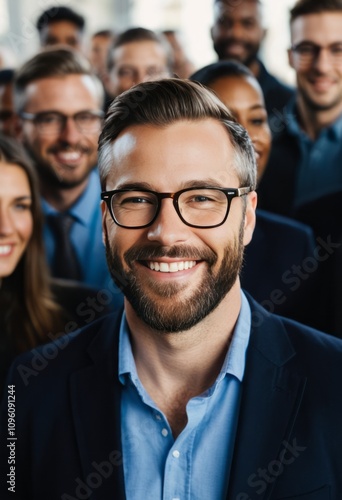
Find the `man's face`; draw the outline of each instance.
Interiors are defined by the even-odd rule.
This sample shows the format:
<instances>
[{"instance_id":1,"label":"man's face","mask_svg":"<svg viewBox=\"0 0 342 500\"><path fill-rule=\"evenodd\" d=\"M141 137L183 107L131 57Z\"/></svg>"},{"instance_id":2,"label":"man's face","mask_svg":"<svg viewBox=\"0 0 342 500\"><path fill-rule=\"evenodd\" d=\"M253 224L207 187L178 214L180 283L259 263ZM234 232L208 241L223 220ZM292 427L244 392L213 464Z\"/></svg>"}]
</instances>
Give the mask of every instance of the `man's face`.
<instances>
[{"instance_id":1,"label":"man's face","mask_svg":"<svg viewBox=\"0 0 342 500\"><path fill-rule=\"evenodd\" d=\"M98 76L102 79L106 73L108 51L113 41L113 37L104 35L97 35L92 37L89 58L89 59L93 68Z\"/></svg>"},{"instance_id":2,"label":"man's face","mask_svg":"<svg viewBox=\"0 0 342 500\"><path fill-rule=\"evenodd\" d=\"M291 29L292 47L302 44L321 47L319 53L310 61L304 63L299 56L294 50L289 49L289 58L290 64L296 72L298 92L303 101L309 109L318 110L336 110L338 114L342 111L342 58L340 57L338 62L332 58L329 52L329 47L342 46L342 13L338 12L327 12L319 14L312 14L299 17L292 23Z\"/></svg>"},{"instance_id":3,"label":"man's face","mask_svg":"<svg viewBox=\"0 0 342 500\"><path fill-rule=\"evenodd\" d=\"M97 144L100 128L100 123L97 131L90 133L85 133L80 130L72 118L69 118L59 132L46 134L36 126L33 121L22 119L20 137L35 162L42 180L53 189L66 188L72 188L85 182L90 172L97 163ZM27 86L25 93L26 104L23 111L27 113L59 112L70 117L77 113L87 111L96 111L100 109L99 97L93 81L88 75L69 75L62 77L50 77L34 81Z\"/></svg>"},{"instance_id":4,"label":"man's face","mask_svg":"<svg viewBox=\"0 0 342 500\"><path fill-rule=\"evenodd\" d=\"M140 317L144 323L156 330L166 332L186 331L211 313L233 287L238 287L238 277L243 255L243 246L251 240L255 219L255 194L248 194L246 215L242 198L233 199L228 217L223 225L212 229L193 228L184 224L177 214L170 198L163 200L160 213L153 224L144 229L129 229L117 226L113 221L107 209L103 204L103 223L108 262L113 277L120 275L126 284L124 290L127 300L127 313ZM163 128L152 126L132 126L122 132L112 147L113 168L106 181L106 190L129 187L150 189L159 192L174 192L187 187L201 186L240 187L239 181L232 167L233 151L227 132L221 124L211 119L192 122L180 121Z\"/></svg>"},{"instance_id":5,"label":"man's face","mask_svg":"<svg viewBox=\"0 0 342 500\"><path fill-rule=\"evenodd\" d=\"M262 41L265 35L265 31L262 26L261 10L256 0L243 0L239 2L232 2L228 0L215 2L214 9L214 24L211 30L211 34L215 50L220 60L233 59L238 61L248 66L255 60Z\"/></svg>"},{"instance_id":6,"label":"man's face","mask_svg":"<svg viewBox=\"0 0 342 500\"><path fill-rule=\"evenodd\" d=\"M78 51L82 52L84 51L83 40L83 35L81 31L78 26L71 22L66 20L61 21L51 22L45 26L43 28L40 34L40 42L42 47L50 46L55 45L65 45L69 46Z\"/></svg>"},{"instance_id":7,"label":"man's face","mask_svg":"<svg viewBox=\"0 0 342 500\"><path fill-rule=\"evenodd\" d=\"M159 79L170 76L168 66L166 50L160 43L153 41L139 41L127 43L111 51L111 55L113 66L108 76L108 83L107 88L111 95L114 97L129 89L134 85L144 82Z\"/></svg>"},{"instance_id":8,"label":"man's face","mask_svg":"<svg viewBox=\"0 0 342 500\"><path fill-rule=\"evenodd\" d=\"M14 136L15 122L15 117L13 101L13 87L12 83L7 83L9 84L0 85L0 132L6 135L10 136Z\"/></svg>"}]
</instances>

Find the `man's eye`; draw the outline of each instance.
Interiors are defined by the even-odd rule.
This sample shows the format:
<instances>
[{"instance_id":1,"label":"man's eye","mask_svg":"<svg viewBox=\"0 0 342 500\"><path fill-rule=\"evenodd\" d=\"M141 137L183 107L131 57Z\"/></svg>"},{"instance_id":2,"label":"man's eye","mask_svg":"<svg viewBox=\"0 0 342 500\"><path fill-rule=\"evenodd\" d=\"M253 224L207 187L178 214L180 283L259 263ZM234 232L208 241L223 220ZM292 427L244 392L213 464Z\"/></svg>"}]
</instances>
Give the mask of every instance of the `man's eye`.
<instances>
[{"instance_id":1,"label":"man's eye","mask_svg":"<svg viewBox=\"0 0 342 500\"><path fill-rule=\"evenodd\" d=\"M214 201L209 198L209 197L202 195L198 195L193 197L192 201L200 203L203 202Z\"/></svg>"},{"instance_id":2,"label":"man's eye","mask_svg":"<svg viewBox=\"0 0 342 500\"><path fill-rule=\"evenodd\" d=\"M42 124L46 124L57 123L60 121L59 117L55 115L42 115L44 116L39 116L37 117L37 121Z\"/></svg>"},{"instance_id":3,"label":"man's eye","mask_svg":"<svg viewBox=\"0 0 342 500\"><path fill-rule=\"evenodd\" d=\"M150 199L145 197L130 197L122 200L121 201L121 205L136 204L136 205L141 204L150 204L154 202Z\"/></svg>"},{"instance_id":4,"label":"man's eye","mask_svg":"<svg viewBox=\"0 0 342 500\"><path fill-rule=\"evenodd\" d=\"M337 55L342 55L342 45L335 45L337 46L332 46L331 49L331 53Z\"/></svg>"},{"instance_id":5,"label":"man's eye","mask_svg":"<svg viewBox=\"0 0 342 500\"><path fill-rule=\"evenodd\" d=\"M77 119L79 123L87 123L98 120L98 117L90 113L84 113L77 115Z\"/></svg>"},{"instance_id":6,"label":"man's eye","mask_svg":"<svg viewBox=\"0 0 342 500\"><path fill-rule=\"evenodd\" d=\"M309 55L315 52L315 48L312 46L308 46L302 45L304 46L299 46L298 49L297 49L299 53L305 55Z\"/></svg>"}]
</instances>

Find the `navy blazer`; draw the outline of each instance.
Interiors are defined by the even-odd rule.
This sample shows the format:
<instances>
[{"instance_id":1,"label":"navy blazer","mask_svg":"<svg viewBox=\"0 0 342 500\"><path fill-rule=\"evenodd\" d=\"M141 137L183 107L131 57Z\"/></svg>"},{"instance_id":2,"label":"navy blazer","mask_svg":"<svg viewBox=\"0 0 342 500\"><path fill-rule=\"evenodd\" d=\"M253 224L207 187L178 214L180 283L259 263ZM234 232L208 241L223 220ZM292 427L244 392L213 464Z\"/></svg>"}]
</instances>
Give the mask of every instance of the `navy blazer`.
<instances>
[{"instance_id":1,"label":"navy blazer","mask_svg":"<svg viewBox=\"0 0 342 500\"><path fill-rule=\"evenodd\" d=\"M320 269L317 261L317 268L312 268L312 272L308 273L303 269L303 264L306 269L306 259L312 259L316 245L313 231L309 226L291 219L259 209L256 209L256 225L251 242L245 247L244 263L240 278L242 287L247 291L270 312L291 318L319 329L325 329L325 315L313 304L319 299L320 293L319 287Z\"/></svg>"},{"instance_id":2,"label":"navy blazer","mask_svg":"<svg viewBox=\"0 0 342 500\"><path fill-rule=\"evenodd\" d=\"M125 500L120 429L120 409L121 387L118 377L118 336L121 314L114 313L86 327L81 331L19 357L12 367L7 383L15 384L16 404L16 441L7 439L7 400L3 401L1 426L0 465L0 499L29 500L72 500L79 499L104 500ZM252 310L252 331L247 353L246 366L235 446L226 500L278 500L282 499L303 500L338 500L342 498L342 402L340 386L342 378L342 341L289 320L269 314L249 297ZM7 481L9 448L8 443L16 448L16 494L8 492Z\"/></svg>"}]
</instances>

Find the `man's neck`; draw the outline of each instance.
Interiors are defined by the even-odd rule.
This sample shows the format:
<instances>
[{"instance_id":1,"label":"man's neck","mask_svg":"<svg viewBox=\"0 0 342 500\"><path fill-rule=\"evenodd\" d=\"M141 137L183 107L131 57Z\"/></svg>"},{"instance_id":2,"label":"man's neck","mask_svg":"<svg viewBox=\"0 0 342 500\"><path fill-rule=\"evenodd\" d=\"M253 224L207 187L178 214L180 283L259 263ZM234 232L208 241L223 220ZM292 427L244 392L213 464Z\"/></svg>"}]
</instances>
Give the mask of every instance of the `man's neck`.
<instances>
[{"instance_id":1,"label":"man's neck","mask_svg":"<svg viewBox=\"0 0 342 500\"><path fill-rule=\"evenodd\" d=\"M126 309L127 321L130 329L133 354L139 376L146 389L151 388L155 391L163 394L187 389L192 393L191 397L199 394L211 386L221 369L241 307L240 283L238 280L231 290L214 311L198 324L185 332L171 333L162 333L154 331L137 317L130 304L126 301Z\"/></svg>"},{"instance_id":2,"label":"man's neck","mask_svg":"<svg viewBox=\"0 0 342 500\"><path fill-rule=\"evenodd\" d=\"M328 127L334 123L339 117L342 113L342 106L333 108L334 109L320 110L318 111L308 107L301 96L299 94L297 100L297 105L299 122L301 127L304 131L312 140L316 140L320 133L322 129Z\"/></svg>"},{"instance_id":3,"label":"man's neck","mask_svg":"<svg viewBox=\"0 0 342 500\"><path fill-rule=\"evenodd\" d=\"M138 374L143 386L157 406L165 415L170 425L175 439L182 432L187 422L186 406L190 399L199 395L213 385L219 373L228 350L234 329L241 307L240 284L238 280L231 290L215 310L197 325L189 330L184 332L162 334L151 329L137 317L130 304L126 302L126 309L127 321L130 329L132 349Z\"/></svg>"},{"instance_id":4,"label":"man's neck","mask_svg":"<svg viewBox=\"0 0 342 500\"><path fill-rule=\"evenodd\" d=\"M88 178L80 184L72 188L63 188L51 189L51 185L45 184L42 180L41 185L41 192L43 197L52 207L61 212L68 210L80 197L83 193L87 186L90 178Z\"/></svg>"}]
</instances>

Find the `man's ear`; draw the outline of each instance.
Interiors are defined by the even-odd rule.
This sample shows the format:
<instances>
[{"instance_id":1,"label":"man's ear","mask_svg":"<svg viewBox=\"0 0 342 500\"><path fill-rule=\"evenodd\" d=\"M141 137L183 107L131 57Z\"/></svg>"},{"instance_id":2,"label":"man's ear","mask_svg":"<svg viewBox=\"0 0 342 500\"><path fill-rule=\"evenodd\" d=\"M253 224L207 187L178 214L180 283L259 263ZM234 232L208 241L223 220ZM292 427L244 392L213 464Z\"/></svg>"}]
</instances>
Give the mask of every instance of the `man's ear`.
<instances>
[{"instance_id":1,"label":"man's ear","mask_svg":"<svg viewBox=\"0 0 342 500\"><path fill-rule=\"evenodd\" d=\"M245 246L249 244L252 238L256 222L256 213L257 199L257 195L256 191L251 191L253 192L248 193L244 225L244 233L243 242Z\"/></svg>"},{"instance_id":2,"label":"man's ear","mask_svg":"<svg viewBox=\"0 0 342 500\"><path fill-rule=\"evenodd\" d=\"M287 51L288 57L288 61L289 65L292 69L296 69L294 67L293 55L293 52L291 48L290 47Z\"/></svg>"}]
</instances>

